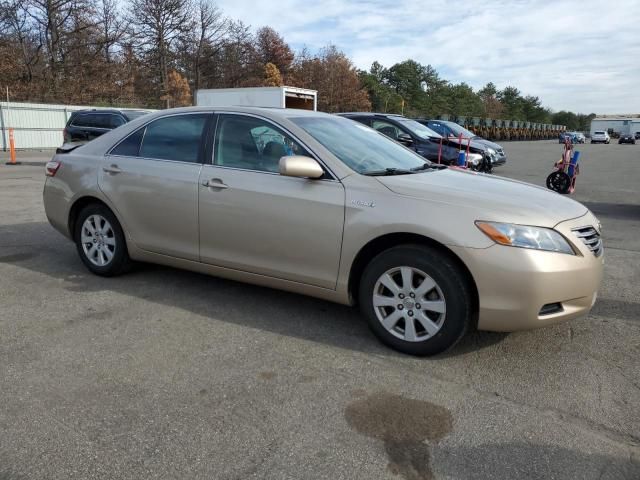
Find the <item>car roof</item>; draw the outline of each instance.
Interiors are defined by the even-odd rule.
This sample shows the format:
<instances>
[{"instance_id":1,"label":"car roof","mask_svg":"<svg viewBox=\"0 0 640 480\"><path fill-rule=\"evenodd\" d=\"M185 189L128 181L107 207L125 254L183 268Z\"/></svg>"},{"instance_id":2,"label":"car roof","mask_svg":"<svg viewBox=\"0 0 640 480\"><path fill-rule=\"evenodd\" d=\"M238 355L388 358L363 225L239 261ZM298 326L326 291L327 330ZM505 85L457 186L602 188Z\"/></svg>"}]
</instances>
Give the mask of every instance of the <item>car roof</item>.
<instances>
[{"instance_id":1,"label":"car roof","mask_svg":"<svg viewBox=\"0 0 640 480\"><path fill-rule=\"evenodd\" d=\"M150 110L140 109L121 109L95 108L90 109L84 109L73 111L72 114L73 115L91 113L102 113L113 114L113 113L125 115L125 116L129 113L150 113Z\"/></svg>"},{"instance_id":2,"label":"car roof","mask_svg":"<svg viewBox=\"0 0 640 480\"><path fill-rule=\"evenodd\" d=\"M347 117L352 116L378 117L393 118L393 117L400 118L407 118L402 115L398 114L389 113L371 112L345 112L341 113L336 114L338 115Z\"/></svg>"}]
</instances>

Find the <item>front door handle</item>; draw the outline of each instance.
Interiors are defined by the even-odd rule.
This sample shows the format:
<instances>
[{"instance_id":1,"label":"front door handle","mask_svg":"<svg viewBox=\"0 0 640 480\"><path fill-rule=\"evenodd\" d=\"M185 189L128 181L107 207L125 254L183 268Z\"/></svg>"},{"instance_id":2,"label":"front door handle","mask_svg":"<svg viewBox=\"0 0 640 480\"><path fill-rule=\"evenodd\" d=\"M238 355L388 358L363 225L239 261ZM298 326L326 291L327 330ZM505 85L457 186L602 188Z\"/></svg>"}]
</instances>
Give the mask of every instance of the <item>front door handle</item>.
<instances>
[{"instance_id":1,"label":"front door handle","mask_svg":"<svg viewBox=\"0 0 640 480\"><path fill-rule=\"evenodd\" d=\"M224 184L222 180L217 178L213 178L213 179L203 181L202 186L210 188L219 189L224 189L228 188L228 185Z\"/></svg>"},{"instance_id":2,"label":"front door handle","mask_svg":"<svg viewBox=\"0 0 640 480\"><path fill-rule=\"evenodd\" d=\"M117 174L122 172L122 171L117 165L113 164L108 167L103 167L103 171L106 173Z\"/></svg>"}]
</instances>

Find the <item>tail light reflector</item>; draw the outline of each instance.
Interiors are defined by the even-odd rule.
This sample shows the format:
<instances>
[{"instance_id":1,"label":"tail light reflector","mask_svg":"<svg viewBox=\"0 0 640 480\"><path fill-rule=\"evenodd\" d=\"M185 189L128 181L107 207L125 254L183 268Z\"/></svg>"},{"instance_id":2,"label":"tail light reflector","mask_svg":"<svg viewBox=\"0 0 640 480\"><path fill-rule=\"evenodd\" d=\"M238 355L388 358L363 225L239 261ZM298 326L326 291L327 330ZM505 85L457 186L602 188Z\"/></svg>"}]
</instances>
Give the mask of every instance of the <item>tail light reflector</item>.
<instances>
[{"instance_id":1,"label":"tail light reflector","mask_svg":"<svg viewBox=\"0 0 640 480\"><path fill-rule=\"evenodd\" d=\"M62 163L62 162L56 160L52 160L47 163L45 167L46 171L46 176L52 177L55 176Z\"/></svg>"}]
</instances>

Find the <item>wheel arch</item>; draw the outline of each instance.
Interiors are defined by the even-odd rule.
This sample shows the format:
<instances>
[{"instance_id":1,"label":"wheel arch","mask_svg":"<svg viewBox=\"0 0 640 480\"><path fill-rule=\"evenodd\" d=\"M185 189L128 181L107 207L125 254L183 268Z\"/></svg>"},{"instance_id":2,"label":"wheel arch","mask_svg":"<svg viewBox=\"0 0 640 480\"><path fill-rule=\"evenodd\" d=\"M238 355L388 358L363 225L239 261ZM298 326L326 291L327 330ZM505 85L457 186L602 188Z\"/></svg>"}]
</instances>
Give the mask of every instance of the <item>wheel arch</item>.
<instances>
[{"instance_id":1,"label":"wheel arch","mask_svg":"<svg viewBox=\"0 0 640 480\"><path fill-rule=\"evenodd\" d=\"M87 195L76 199L69 210L68 221L68 227L71 238L75 240L75 229L78 216L82 210L84 208L89 205L94 204L102 205L110 210L116 217L121 224L122 225L118 216L110 206L103 200L95 196Z\"/></svg>"},{"instance_id":2,"label":"wheel arch","mask_svg":"<svg viewBox=\"0 0 640 480\"><path fill-rule=\"evenodd\" d=\"M396 232L383 235L373 239L361 248L355 257L350 269L348 284L349 295L353 303L357 303L358 297L357 293L359 289L360 283L364 270L371 260L381 253L391 248L404 245L417 245L430 247L440 252L445 255L450 259L459 267L465 278L473 294L473 304L475 315L475 322L477 322L477 315L479 307L479 296L477 286L472 274L462 260L451 250L445 245L431 238L419 234L404 232Z\"/></svg>"}]
</instances>

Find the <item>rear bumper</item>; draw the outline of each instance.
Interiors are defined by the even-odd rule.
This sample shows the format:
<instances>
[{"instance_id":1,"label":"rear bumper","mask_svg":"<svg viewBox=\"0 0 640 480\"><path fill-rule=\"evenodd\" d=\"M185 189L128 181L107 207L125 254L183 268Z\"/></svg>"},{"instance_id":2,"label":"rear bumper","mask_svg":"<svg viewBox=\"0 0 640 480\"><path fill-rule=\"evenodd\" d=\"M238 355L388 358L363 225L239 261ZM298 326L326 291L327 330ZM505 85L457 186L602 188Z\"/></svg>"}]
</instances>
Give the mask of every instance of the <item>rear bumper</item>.
<instances>
[{"instance_id":1,"label":"rear bumper","mask_svg":"<svg viewBox=\"0 0 640 480\"><path fill-rule=\"evenodd\" d=\"M603 274L604 256L597 257L571 232L571 228L598 224L593 216L589 214L579 219L555 226L573 245L578 254L571 255L495 245L486 249L468 249L456 247L451 249L465 262L475 281L479 296L479 308L478 329L494 331L516 331L542 327L586 315L594 304ZM541 313L542 307L560 303L561 308L547 314Z\"/></svg>"},{"instance_id":2,"label":"rear bumper","mask_svg":"<svg viewBox=\"0 0 640 480\"><path fill-rule=\"evenodd\" d=\"M65 236L71 239L72 235L69 229L69 203L68 199L64 194L60 184L53 179L47 177L43 192L43 203L46 216L50 224L57 230Z\"/></svg>"}]
</instances>

